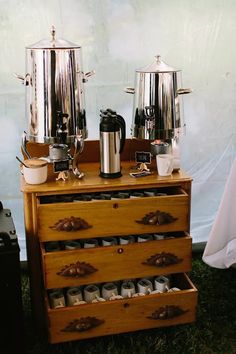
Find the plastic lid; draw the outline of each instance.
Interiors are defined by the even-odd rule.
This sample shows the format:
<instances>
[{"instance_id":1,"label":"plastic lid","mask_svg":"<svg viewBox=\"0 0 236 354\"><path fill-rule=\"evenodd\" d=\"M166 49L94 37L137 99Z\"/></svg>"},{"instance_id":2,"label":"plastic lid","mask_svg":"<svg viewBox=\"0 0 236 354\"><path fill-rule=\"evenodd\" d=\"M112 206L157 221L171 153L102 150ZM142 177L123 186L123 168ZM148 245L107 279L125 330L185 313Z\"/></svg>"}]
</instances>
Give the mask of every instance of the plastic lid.
<instances>
[{"instance_id":1,"label":"plastic lid","mask_svg":"<svg viewBox=\"0 0 236 354\"><path fill-rule=\"evenodd\" d=\"M136 72L153 73L157 72L157 73L161 72L165 73L169 72L173 72L182 71L178 69L176 69L168 65L163 61L162 62L161 57L162 56L158 55L154 57L157 59L151 64L147 66L136 70Z\"/></svg>"},{"instance_id":2,"label":"plastic lid","mask_svg":"<svg viewBox=\"0 0 236 354\"><path fill-rule=\"evenodd\" d=\"M26 47L28 49L53 49L58 48L56 49L73 48L81 48L81 46L73 43L69 41L59 38L60 39L56 39L55 34L56 32L54 26L52 26L51 33L51 39L45 39L41 40L38 42L33 44Z\"/></svg>"}]
</instances>

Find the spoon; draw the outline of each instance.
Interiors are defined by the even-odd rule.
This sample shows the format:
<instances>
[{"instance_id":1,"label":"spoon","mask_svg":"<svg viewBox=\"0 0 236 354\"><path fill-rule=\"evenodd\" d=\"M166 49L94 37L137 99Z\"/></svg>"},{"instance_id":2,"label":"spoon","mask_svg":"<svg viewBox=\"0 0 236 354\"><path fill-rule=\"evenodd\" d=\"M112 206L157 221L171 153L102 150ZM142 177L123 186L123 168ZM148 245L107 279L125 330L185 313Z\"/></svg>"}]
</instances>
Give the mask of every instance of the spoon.
<instances>
[{"instance_id":1,"label":"spoon","mask_svg":"<svg viewBox=\"0 0 236 354\"><path fill-rule=\"evenodd\" d=\"M24 167L29 168L17 155L16 158Z\"/></svg>"}]
</instances>

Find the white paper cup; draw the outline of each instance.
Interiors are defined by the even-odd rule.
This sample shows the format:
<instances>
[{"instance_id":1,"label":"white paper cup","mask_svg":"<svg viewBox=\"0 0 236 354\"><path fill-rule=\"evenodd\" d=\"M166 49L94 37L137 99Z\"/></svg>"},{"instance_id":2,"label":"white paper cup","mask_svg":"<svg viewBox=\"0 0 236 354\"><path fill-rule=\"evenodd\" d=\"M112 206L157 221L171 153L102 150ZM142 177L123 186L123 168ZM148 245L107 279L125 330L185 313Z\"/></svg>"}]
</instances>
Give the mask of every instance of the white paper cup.
<instances>
[{"instance_id":1,"label":"white paper cup","mask_svg":"<svg viewBox=\"0 0 236 354\"><path fill-rule=\"evenodd\" d=\"M65 250L71 250L79 248L81 248L81 246L79 242L75 240L66 240L68 241L64 241L64 244Z\"/></svg>"},{"instance_id":2,"label":"white paper cup","mask_svg":"<svg viewBox=\"0 0 236 354\"><path fill-rule=\"evenodd\" d=\"M173 155L169 154L160 154L156 156L157 167L158 175L163 176L168 176L172 174L173 170L173 159L174 161Z\"/></svg>"},{"instance_id":3,"label":"white paper cup","mask_svg":"<svg viewBox=\"0 0 236 354\"><path fill-rule=\"evenodd\" d=\"M120 245L131 244L135 242L135 240L134 236L121 236L120 238L119 236L119 241Z\"/></svg>"},{"instance_id":4,"label":"white paper cup","mask_svg":"<svg viewBox=\"0 0 236 354\"><path fill-rule=\"evenodd\" d=\"M93 248L98 246L98 240L96 239L86 239L85 241L84 239L83 247L86 248Z\"/></svg>"},{"instance_id":5,"label":"white paper cup","mask_svg":"<svg viewBox=\"0 0 236 354\"><path fill-rule=\"evenodd\" d=\"M48 172L47 167L47 162L39 159L29 159L24 161L24 162L27 167L23 165L21 170L27 184L41 184L47 181L47 176Z\"/></svg>"},{"instance_id":6,"label":"white paper cup","mask_svg":"<svg viewBox=\"0 0 236 354\"><path fill-rule=\"evenodd\" d=\"M78 287L68 288L66 295L67 297L67 305L70 306L74 306L79 304L79 302L83 300L81 291Z\"/></svg>"},{"instance_id":7,"label":"white paper cup","mask_svg":"<svg viewBox=\"0 0 236 354\"><path fill-rule=\"evenodd\" d=\"M140 280L137 283L138 294L139 293L141 293L147 295L145 294L150 294L151 291L153 291L153 287L152 282L148 279L144 278Z\"/></svg>"},{"instance_id":8,"label":"white paper cup","mask_svg":"<svg viewBox=\"0 0 236 354\"><path fill-rule=\"evenodd\" d=\"M45 248L46 252L52 252L59 251L61 250L59 242L55 241L50 241L46 243Z\"/></svg>"},{"instance_id":9,"label":"white paper cup","mask_svg":"<svg viewBox=\"0 0 236 354\"><path fill-rule=\"evenodd\" d=\"M170 286L170 282L168 278L162 275L155 278L154 282L154 286L155 290L157 290L161 292L165 292L169 290Z\"/></svg>"},{"instance_id":10,"label":"white paper cup","mask_svg":"<svg viewBox=\"0 0 236 354\"><path fill-rule=\"evenodd\" d=\"M100 297L100 291L98 287L96 285L92 284L93 285L89 285L84 288L84 299L87 303L91 303L94 300Z\"/></svg>"},{"instance_id":11,"label":"white paper cup","mask_svg":"<svg viewBox=\"0 0 236 354\"><path fill-rule=\"evenodd\" d=\"M118 295L118 291L117 286L113 283L105 283L102 287L102 296L105 300L109 300L112 296L114 296Z\"/></svg>"},{"instance_id":12,"label":"white paper cup","mask_svg":"<svg viewBox=\"0 0 236 354\"><path fill-rule=\"evenodd\" d=\"M63 293L60 289L56 289L51 292L50 293L49 295L51 307L52 308L56 309L57 308L65 307L65 299Z\"/></svg>"},{"instance_id":13,"label":"white paper cup","mask_svg":"<svg viewBox=\"0 0 236 354\"><path fill-rule=\"evenodd\" d=\"M139 235L137 238L137 242L145 242L153 240L153 239L152 235L148 235L144 234L146 235Z\"/></svg>"},{"instance_id":14,"label":"white paper cup","mask_svg":"<svg viewBox=\"0 0 236 354\"><path fill-rule=\"evenodd\" d=\"M163 234L153 234L153 239L156 240L161 240L165 238L165 235Z\"/></svg>"},{"instance_id":15,"label":"white paper cup","mask_svg":"<svg viewBox=\"0 0 236 354\"><path fill-rule=\"evenodd\" d=\"M109 246L116 245L117 243L117 239L112 237L109 237L102 239L102 246Z\"/></svg>"},{"instance_id":16,"label":"white paper cup","mask_svg":"<svg viewBox=\"0 0 236 354\"><path fill-rule=\"evenodd\" d=\"M125 298L129 298L133 296L134 295L136 290L135 289L135 284L133 282L129 281L126 281L122 283L121 288L121 296Z\"/></svg>"}]
</instances>

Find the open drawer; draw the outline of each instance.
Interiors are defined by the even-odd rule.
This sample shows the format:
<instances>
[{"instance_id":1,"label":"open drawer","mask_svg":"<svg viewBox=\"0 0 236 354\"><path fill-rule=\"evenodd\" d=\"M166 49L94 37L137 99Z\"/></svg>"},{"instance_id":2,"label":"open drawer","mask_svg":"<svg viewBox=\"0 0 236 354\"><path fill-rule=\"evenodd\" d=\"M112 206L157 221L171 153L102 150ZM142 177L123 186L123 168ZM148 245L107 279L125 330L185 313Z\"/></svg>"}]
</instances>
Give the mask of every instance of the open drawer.
<instances>
[{"instance_id":1,"label":"open drawer","mask_svg":"<svg viewBox=\"0 0 236 354\"><path fill-rule=\"evenodd\" d=\"M40 241L47 241L94 237L104 237L114 235L120 235L137 234L157 232L164 232L188 230L189 220L189 195L181 188L175 188L175 194L160 195L152 197L144 197L132 199L102 200L61 203L38 204L38 217L37 221L38 225L38 234Z\"/></svg>"},{"instance_id":2,"label":"open drawer","mask_svg":"<svg viewBox=\"0 0 236 354\"><path fill-rule=\"evenodd\" d=\"M175 292L163 293L127 299L100 302L95 304L86 304L55 309L50 309L47 294L45 298L49 324L48 329L50 342L54 343L68 341L132 331L144 329L169 326L193 322L195 320L197 300L197 290L192 283L186 274L175 274L175 283L182 290Z\"/></svg>"},{"instance_id":3,"label":"open drawer","mask_svg":"<svg viewBox=\"0 0 236 354\"><path fill-rule=\"evenodd\" d=\"M98 278L100 282L110 279L116 280L128 278L131 276L135 278L155 275L160 274L187 272L191 270L191 252L192 238L186 233L182 233L181 237L172 238L163 240L157 240L140 243L136 242L132 244L101 247L86 249L66 250L54 252L46 252L43 244L41 244L41 250L43 270L45 287L49 289L52 288L72 286L97 282Z\"/></svg>"}]
</instances>

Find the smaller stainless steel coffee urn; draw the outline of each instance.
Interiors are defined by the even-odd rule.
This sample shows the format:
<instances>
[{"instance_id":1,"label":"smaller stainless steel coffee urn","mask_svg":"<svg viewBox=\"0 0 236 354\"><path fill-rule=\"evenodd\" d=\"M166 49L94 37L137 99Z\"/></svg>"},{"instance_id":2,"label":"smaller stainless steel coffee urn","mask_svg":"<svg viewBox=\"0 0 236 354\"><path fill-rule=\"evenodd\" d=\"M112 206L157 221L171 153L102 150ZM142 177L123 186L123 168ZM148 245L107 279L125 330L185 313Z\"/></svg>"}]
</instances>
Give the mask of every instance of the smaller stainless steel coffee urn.
<instances>
[{"instance_id":1,"label":"smaller stainless steel coffee urn","mask_svg":"<svg viewBox=\"0 0 236 354\"><path fill-rule=\"evenodd\" d=\"M182 79L181 76L181 70L173 68L164 62L158 54L153 63L143 68L136 70L135 84L135 88L125 88L126 93L134 94L133 116L132 133L132 137L140 139L151 140L159 139L163 141L175 138L185 126L183 119L182 104L181 96L192 92L192 90L188 88L181 88Z\"/></svg>"},{"instance_id":2,"label":"smaller stainless steel coffee urn","mask_svg":"<svg viewBox=\"0 0 236 354\"><path fill-rule=\"evenodd\" d=\"M120 154L123 150L125 144L126 130L126 126L124 118L111 109L101 110L100 118L101 116L100 125L100 176L106 178L116 178L121 176Z\"/></svg>"}]
</instances>

